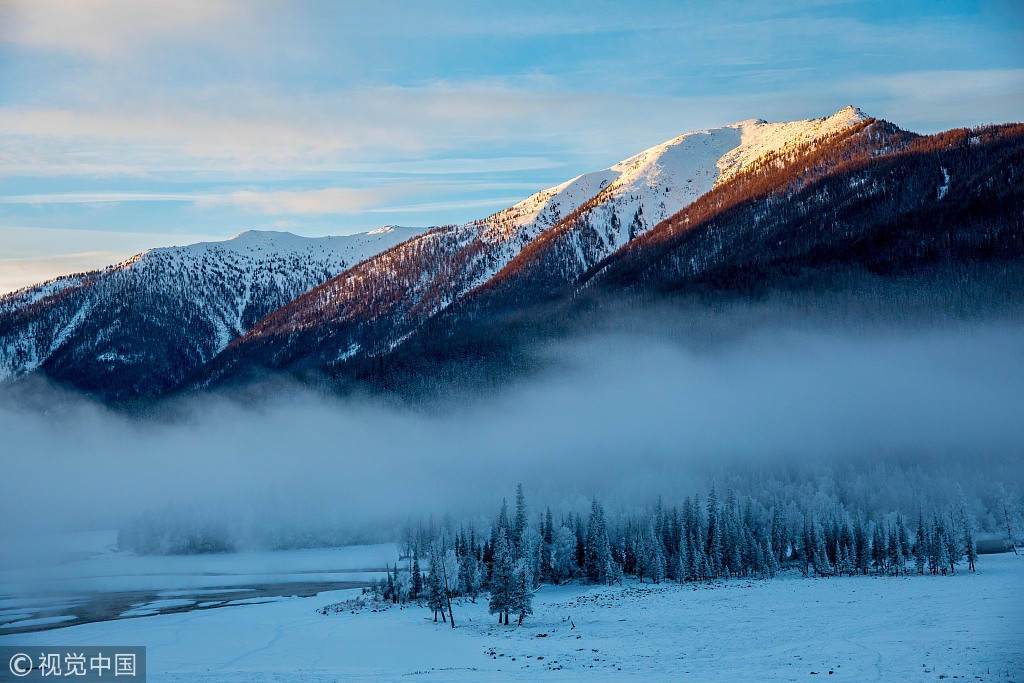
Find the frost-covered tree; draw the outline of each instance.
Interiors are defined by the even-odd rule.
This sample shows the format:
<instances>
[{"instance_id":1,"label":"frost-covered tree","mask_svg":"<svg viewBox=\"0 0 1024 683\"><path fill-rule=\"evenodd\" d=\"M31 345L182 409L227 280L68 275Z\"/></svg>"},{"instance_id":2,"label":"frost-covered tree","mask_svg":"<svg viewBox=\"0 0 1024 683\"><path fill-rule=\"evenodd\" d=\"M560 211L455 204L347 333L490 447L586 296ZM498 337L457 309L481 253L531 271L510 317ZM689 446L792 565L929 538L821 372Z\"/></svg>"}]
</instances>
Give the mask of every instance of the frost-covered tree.
<instances>
[{"instance_id":1,"label":"frost-covered tree","mask_svg":"<svg viewBox=\"0 0 1024 683\"><path fill-rule=\"evenodd\" d=\"M1004 485L1000 483L997 489L997 513L1001 528L1005 535L1006 543L1017 554L1015 539L1015 527L1019 513L1017 504L1011 493L1007 491Z\"/></svg>"},{"instance_id":2,"label":"frost-covered tree","mask_svg":"<svg viewBox=\"0 0 1024 683\"><path fill-rule=\"evenodd\" d=\"M872 537L871 550L872 564L876 573L880 575L886 572L887 558L887 551L888 541L886 532L883 524L879 522L875 524Z\"/></svg>"},{"instance_id":3,"label":"frost-covered tree","mask_svg":"<svg viewBox=\"0 0 1024 683\"><path fill-rule=\"evenodd\" d=\"M437 622L438 613L440 612L442 621L446 621L445 611L446 599L440 568L440 560L432 551L431 556L431 569L426 581L426 595L428 608L432 610L434 615L434 622Z\"/></svg>"},{"instance_id":4,"label":"frost-covered tree","mask_svg":"<svg viewBox=\"0 0 1024 683\"><path fill-rule=\"evenodd\" d=\"M490 614L498 614L500 623L508 624L508 615L513 606L514 565L505 529L499 528L494 550L494 556L489 587L490 591L489 610Z\"/></svg>"},{"instance_id":5,"label":"frost-covered tree","mask_svg":"<svg viewBox=\"0 0 1024 683\"><path fill-rule=\"evenodd\" d=\"M411 596L411 588L412 584L410 572L403 570L399 571L396 567L395 575L393 581L395 594L394 595L395 602L403 604L409 601Z\"/></svg>"},{"instance_id":6,"label":"frost-covered tree","mask_svg":"<svg viewBox=\"0 0 1024 683\"><path fill-rule=\"evenodd\" d=\"M514 570L512 580L512 589L510 593L509 610L518 614L518 624L522 625L524 618L533 613L532 603L533 599L533 592L531 570L526 560L520 558Z\"/></svg>"},{"instance_id":7,"label":"frost-covered tree","mask_svg":"<svg viewBox=\"0 0 1024 683\"><path fill-rule=\"evenodd\" d=\"M977 559L977 549L974 531L974 523L967 508L967 504L963 489L958 486L958 520L961 532L962 545L962 554L967 558L969 570L975 572L975 563Z\"/></svg>"},{"instance_id":8,"label":"frost-covered tree","mask_svg":"<svg viewBox=\"0 0 1024 683\"><path fill-rule=\"evenodd\" d=\"M855 565L859 573L866 575L870 569L870 544L867 532L859 514L855 520L854 533Z\"/></svg>"},{"instance_id":9,"label":"frost-covered tree","mask_svg":"<svg viewBox=\"0 0 1024 683\"><path fill-rule=\"evenodd\" d=\"M503 499L502 504L497 523L492 527L491 538L492 552L494 552L493 548L497 545L497 540L499 532L503 530L505 532L506 540L510 545L513 541L512 527L509 518L507 499Z\"/></svg>"},{"instance_id":10,"label":"frost-covered tree","mask_svg":"<svg viewBox=\"0 0 1024 683\"><path fill-rule=\"evenodd\" d=\"M525 557L527 549L524 546L524 534L526 533L528 520L528 514L525 496L522 483L517 485L516 496L516 511L510 540L516 559Z\"/></svg>"},{"instance_id":11,"label":"frost-covered tree","mask_svg":"<svg viewBox=\"0 0 1024 683\"><path fill-rule=\"evenodd\" d=\"M451 626L455 629L455 623L451 599L459 585L458 570L459 566L455 550L450 545L448 535L445 531L431 546L431 575L438 577L444 603L446 605ZM445 617L442 609L442 619Z\"/></svg>"},{"instance_id":12,"label":"frost-covered tree","mask_svg":"<svg viewBox=\"0 0 1024 683\"><path fill-rule=\"evenodd\" d=\"M660 583L665 577L665 557L663 540L659 537L650 521L635 534L634 551L636 566L636 573L642 583L645 576L655 583Z\"/></svg>"},{"instance_id":13,"label":"frost-covered tree","mask_svg":"<svg viewBox=\"0 0 1024 683\"><path fill-rule=\"evenodd\" d=\"M413 559L411 573L411 577L410 594L412 599L419 599L424 589L424 584L419 561L418 551L413 549Z\"/></svg>"},{"instance_id":14,"label":"frost-covered tree","mask_svg":"<svg viewBox=\"0 0 1024 683\"><path fill-rule=\"evenodd\" d=\"M584 571L589 581L593 583L605 583L610 584L617 579L618 571L612 553L606 525L603 506L595 497L592 501L591 512L588 522L586 541L586 550Z\"/></svg>"},{"instance_id":15,"label":"frost-covered tree","mask_svg":"<svg viewBox=\"0 0 1024 683\"><path fill-rule=\"evenodd\" d=\"M551 547L551 577L556 584L569 580L578 574L579 568L576 559L576 552L577 538L574 530L564 525L559 525L554 532Z\"/></svg>"},{"instance_id":16,"label":"frost-covered tree","mask_svg":"<svg viewBox=\"0 0 1024 683\"><path fill-rule=\"evenodd\" d=\"M458 560L459 572L459 592L475 602L476 598L479 593L481 586L481 571L480 562L472 552L465 552Z\"/></svg>"},{"instance_id":17,"label":"frost-covered tree","mask_svg":"<svg viewBox=\"0 0 1024 683\"><path fill-rule=\"evenodd\" d=\"M913 552L915 561L915 568L918 574L923 575L925 571L927 560L927 549L929 541L925 527L923 510L919 510L916 536L913 548Z\"/></svg>"}]
</instances>

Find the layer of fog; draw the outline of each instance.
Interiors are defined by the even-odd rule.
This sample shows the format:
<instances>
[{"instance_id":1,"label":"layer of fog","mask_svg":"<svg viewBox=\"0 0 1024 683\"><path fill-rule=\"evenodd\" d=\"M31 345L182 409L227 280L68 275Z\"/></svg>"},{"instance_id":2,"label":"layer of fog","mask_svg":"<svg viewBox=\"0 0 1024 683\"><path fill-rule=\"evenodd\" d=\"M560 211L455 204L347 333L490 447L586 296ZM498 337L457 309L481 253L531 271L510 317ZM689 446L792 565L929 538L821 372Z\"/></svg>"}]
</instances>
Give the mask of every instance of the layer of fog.
<instances>
[{"instance_id":1,"label":"layer of fog","mask_svg":"<svg viewBox=\"0 0 1024 683\"><path fill-rule=\"evenodd\" d=\"M240 535L239 543L266 544L268 536L337 527L358 539L389 534L400 521L425 514L491 515L522 481L534 504L573 505L597 495L637 504L702 491L709 478L734 466L836 463L872 467L891 461L945 478L1008 479L1018 489L1024 478L1024 325L1012 322L962 323L918 329L877 326L852 331L731 321L720 335L689 336L692 322L650 316L540 350L552 370L482 399L408 408L368 398L332 399L294 386L253 403L222 396L191 399L167 416L134 419L74 397L30 401L32 406L1 402L0 536L115 527L145 514L219 520Z\"/></svg>"}]
</instances>

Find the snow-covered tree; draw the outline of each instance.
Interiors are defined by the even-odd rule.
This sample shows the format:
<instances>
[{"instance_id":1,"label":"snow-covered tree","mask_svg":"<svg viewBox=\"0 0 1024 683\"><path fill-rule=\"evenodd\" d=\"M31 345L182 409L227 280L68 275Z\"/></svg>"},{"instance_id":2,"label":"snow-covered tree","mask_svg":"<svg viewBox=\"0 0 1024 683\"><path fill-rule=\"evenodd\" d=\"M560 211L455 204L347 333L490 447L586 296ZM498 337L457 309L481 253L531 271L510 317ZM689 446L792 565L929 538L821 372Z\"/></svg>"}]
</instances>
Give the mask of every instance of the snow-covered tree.
<instances>
[{"instance_id":1,"label":"snow-covered tree","mask_svg":"<svg viewBox=\"0 0 1024 683\"><path fill-rule=\"evenodd\" d=\"M518 625L522 624L525 617L533 613L532 603L533 599L533 592L531 570L526 560L520 558L514 570L508 611L518 613Z\"/></svg>"},{"instance_id":2,"label":"snow-covered tree","mask_svg":"<svg viewBox=\"0 0 1024 683\"><path fill-rule=\"evenodd\" d=\"M962 554L967 558L969 570L975 572L975 563L977 559L977 549L974 531L974 522L967 508L966 498L962 488L958 487L958 520L961 532L962 548Z\"/></svg>"},{"instance_id":3,"label":"snow-covered tree","mask_svg":"<svg viewBox=\"0 0 1024 683\"><path fill-rule=\"evenodd\" d=\"M528 515L524 491L521 483L517 485L516 498L516 511L510 540L513 551L517 559L524 557L526 553L526 549L524 546L524 535L526 532L528 520Z\"/></svg>"},{"instance_id":4,"label":"snow-covered tree","mask_svg":"<svg viewBox=\"0 0 1024 683\"><path fill-rule=\"evenodd\" d=\"M578 574L579 567L576 561L576 548L577 542L575 530L560 524L554 532L551 547L551 577L556 584L567 580Z\"/></svg>"},{"instance_id":5,"label":"snow-covered tree","mask_svg":"<svg viewBox=\"0 0 1024 683\"><path fill-rule=\"evenodd\" d=\"M410 594L412 599L419 599L424 589L424 584L418 557L418 551L413 549L413 559L411 573L411 577Z\"/></svg>"},{"instance_id":6,"label":"snow-covered tree","mask_svg":"<svg viewBox=\"0 0 1024 683\"><path fill-rule=\"evenodd\" d=\"M505 529L499 528L494 550L494 556L489 587L490 591L489 610L490 614L498 614L500 623L508 624L508 615L513 606L514 565Z\"/></svg>"},{"instance_id":7,"label":"snow-covered tree","mask_svg":"<svg viewBox=\"0 0 1024 683\"><path fill-rule=\"evenodd\" d=\"M1017 504L1012 495L1006 489L1004 485L1000 483L997 490L997 513L1001 528L1005 535L1006 543L1017 554L1015 539L1015 529L1019 513Z\"/></svg>"},{"instance_id":8,"label":"snow-covered tree","mask_svg":"<svg viewBox=\"0 0 1024 683\"><path fill-rule=\"evenodd\" d=\"M480 562L472 552L466 552L458 559L459 592L474 601L479 593L482 584L482 580Z\"/></svg>"},{"instance_id":9,"label":"snow-covered tree","mask_svg":"<svg viewBox=\"0 0 1024 683\"><path fill-rule=\"evenodd\" d=\"M591 513L588 523L586 541L586 551L584 571L589 581L593 583L611 583L617 579L618 569L613 558L605 520L603 505L595 497L592 502Z\"/></svg>"}]
</instances>

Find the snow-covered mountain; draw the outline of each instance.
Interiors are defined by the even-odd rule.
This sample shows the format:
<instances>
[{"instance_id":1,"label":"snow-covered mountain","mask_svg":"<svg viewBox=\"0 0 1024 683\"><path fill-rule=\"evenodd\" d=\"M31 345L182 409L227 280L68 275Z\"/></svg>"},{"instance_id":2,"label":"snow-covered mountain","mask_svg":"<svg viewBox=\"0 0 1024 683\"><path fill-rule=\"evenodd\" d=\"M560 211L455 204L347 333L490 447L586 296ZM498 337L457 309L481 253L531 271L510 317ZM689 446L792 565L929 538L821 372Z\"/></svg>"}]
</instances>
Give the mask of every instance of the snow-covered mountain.
<instances>
[{"instance_id":1,"label":"snow-covered mountain","mask_svg":"<svg viewBox=\"0 0 1024 683\"><path fill-rule=\"evenodd\" d=\"M422 232L422 229L389 226L369 233L334 237L306 238L283 232L246 231L229 240L150 250L125 261L101 270L61 278L0 297L0 379L16 377L43 367L51 377L114 397L155 394L171 388L265 315L351 266Z\"/></svg>"},{"instance_id":2,"label":"snow-covered mountain","mask_svg":"<svg viewBox=\"0 0 1024 683\"><path fill-rule=\"evenodd\" d=\"M758 119L681 135L607 168L578 176L481 220L424 230L392 228L357 236L311 240L280 233L246 233L226 242L153 250L105 270L63 278L0 298L0 380L39 370L55 380L113 399L159 395L188 386L209 386L275 371L322 372L394 386L411 376L438 383L438 367L477 355L509 364L511 344L505 333L525 321L542 326L538 304L571 300L584 289L746 289L777 278L864 267L873 271L913 274L937 260L969 266L1024 260L1020 221L1022 126L1012 125L919 137L849 106L826 118L772 124Z\"/></svg>"},{"instance_id":3,"label":"snow-covered mountain","mask_svg":"<svg viewBox=\"0 0 1024 683\"><path fill-rule=\"evenodd\" d=\"M213 378L232 373L239 365L250 366L253 362L272 367L329 365L362 354L376 355L392 349L428 319L492 279L524 251L558 233L569 237L556 268L577 274L754 163L832 135L866 119L861 111L850 106L829 117L786 123L750 120L715 129L683 134L603 170L588 173L538 193L483 220L433 230L362 263L314 289L263 320L229 346L215 364Z\"/></svg>"}]
</instances>

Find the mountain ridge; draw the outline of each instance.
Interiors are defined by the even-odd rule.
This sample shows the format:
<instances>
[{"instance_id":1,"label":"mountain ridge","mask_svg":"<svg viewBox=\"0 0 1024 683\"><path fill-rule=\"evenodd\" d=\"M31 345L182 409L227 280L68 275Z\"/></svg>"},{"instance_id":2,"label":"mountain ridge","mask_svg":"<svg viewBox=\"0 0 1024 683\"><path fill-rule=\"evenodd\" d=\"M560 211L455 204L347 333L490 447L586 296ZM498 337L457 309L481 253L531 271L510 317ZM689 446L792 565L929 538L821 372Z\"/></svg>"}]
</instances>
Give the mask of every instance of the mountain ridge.
<instances>
[{"instance_id":1,"label":"mountain ridge","mask_svg":"<svg viewBox=\"0 0 1024 683\"><path fill-rule=\"evenodd\" d=\"M850 106L824 117L781 124L754 119L677 136L604 169L576 176L482 219L396 236L404 228L382 228L392 241L329 274L323 267L299 286L285 286L294 264L316 264L305 238L248 230L225 242L182 247L227 263L225 253L256 257L267 240L294 241L290 256L269 265L258 288L244 269L212 273L225 291L231 315L199 310L185 298L174 305L190 313L177 321L181 330L217 341L203 345L175 336L161 342L163 375L148 379L144 374L112 382L104 374L121 361L114 342L75 357L73 346L90 347L79 326L96 315L88 307L60 305L96 284L89 274L74 277L12 313L0 302L0 361L11 356L4 344L11 330L54 308L57 323L42 335L49 356L36 366L47 375L107 398L120 400L236 384L279 372L330 376L343 383L354 378L376 382L407 360L425 377L431 374L430 358L443 363L489 351L507 320L528 320L546 299L570 301L582 291L653 290L694 287L742 291L779 282L781 275L833 268L911 269L931 263L944 248L963 263L1024 260L1023 228L1011 212L1024 205L1020 191L1024 133L1012 124L922 137ZM157 249L134 258L153 261L172 258ZM156 338L168 331L159 326L144 332ZM120 334L113 322L104 334L113 339ZM181 262L173 260L163 270L172 274ZM242 311L239 300L260 303ZM983 183L1009 187L996 192ZM102 297L85 300L102 307Z\"/></svg>"},{"instance_id":2,"label":"mountain ridge","mask_svg":"<svg viewBox=\"0 0 1024 683\"><path fill-rule=\"evenodd\" d=\"M373 232L341 237L313 238L266 231L245 231L228 240L150 249L106 268L59 278L0 297L0 380L14 378L42 368L52 377L88 391L118 386L115 395L146 395L166 391L268 312L373 253L420 233L421 229L388 227Z\"/></svg>"},{"instance_id":3,"label":"mountain ridge","mask_svg":"<svg viewBox=\"0 0 1024 683\"><path fill-rule=\"evenodd\" d=\"M603 230L586 245L574 244L577 253L595 252L579 258L581 273L590 262L608 254L708 192L724 173L726 180L764 156L824 137L864 121L864 113L848 106L830 116L787 123L768 123L757 118L708 130L685 133L643 151L605 169L584 174L536 194L486 219L431 231L402 245L403 254L391 249L322 284L267 317L231 343L213 363L207 385L232 375L237 364L249 364L253 358L270 368L330 365L363 354L385 354L414 333L417 327L475 289L484 286L526 250L585 211L595 215ZM241 347L256 348L245 361L236 360Z\"/></svg>"}]
</instances>

